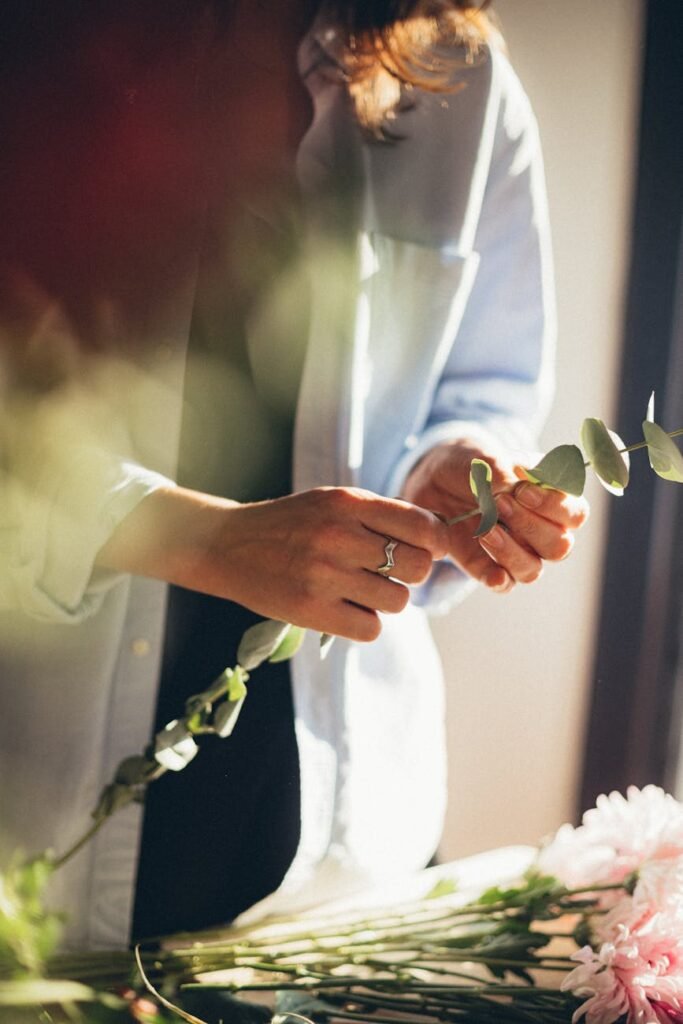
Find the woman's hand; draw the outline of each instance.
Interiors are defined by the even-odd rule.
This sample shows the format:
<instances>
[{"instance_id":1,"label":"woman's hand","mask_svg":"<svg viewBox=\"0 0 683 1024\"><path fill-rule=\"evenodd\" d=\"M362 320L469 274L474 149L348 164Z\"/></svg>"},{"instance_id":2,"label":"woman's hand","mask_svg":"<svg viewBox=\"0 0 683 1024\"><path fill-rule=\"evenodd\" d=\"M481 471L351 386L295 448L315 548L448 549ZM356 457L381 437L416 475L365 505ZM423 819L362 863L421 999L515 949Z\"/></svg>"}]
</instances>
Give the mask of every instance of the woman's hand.
<instances>
[{"instance_id":1,"label":"woman's hand","mask_svg":"<svg viewBox=\"0 0 683 1024\"><path fill-rule=\"evenodd\" d=\"M493 473L492 485L499 513L499 524L481 538L473 537L479 520L476 516L449 527L449 554L463 571L497 592L507 592L517 583L531 583L541 575L544 561L557 561L566 557L572 549L575 531L584 523L588 515L588 505L585 499L546 489L527 482L521 467L495 442L488 439L462 440L436 446L415 466L406 483L404 498L449 519L471 510L475 504L469 485L470 464L473 458L484 459L491 466Z\"/></svg>"},{"instance_id":2,"label":"woman's hand","mask_svg":"<svg viewBox=\"0 0 683 1024\"><path fill-rule=\"evenodd\" d=\"M429 575L433 559L444 557L448 548L448 528L432 513L399 500L381 498L365 491L346 488L319 488L278 499L243 505L180 488L168 488L152 493L127 517L100 551L97 562L100 567L147 575L238 602L264 616L355 640L371 641L379 635L382 626L377 612L395 613L403 610L410 596L406 584L420 583ZM390 579L376 571L386 561L385 550L389 537L397 542Z\"/></svg>"}]
</instances>

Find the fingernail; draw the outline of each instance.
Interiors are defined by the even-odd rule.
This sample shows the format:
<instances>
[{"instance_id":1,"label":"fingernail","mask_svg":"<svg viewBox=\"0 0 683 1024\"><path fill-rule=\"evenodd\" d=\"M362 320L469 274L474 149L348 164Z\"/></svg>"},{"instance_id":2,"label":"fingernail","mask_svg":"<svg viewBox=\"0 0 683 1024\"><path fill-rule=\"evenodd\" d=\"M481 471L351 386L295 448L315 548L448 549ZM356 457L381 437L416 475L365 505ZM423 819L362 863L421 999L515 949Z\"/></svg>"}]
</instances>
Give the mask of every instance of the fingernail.
<instances>
[{"instance_id":1,"label":"fingernail","mask_svg":"<svg viewBox=\"0 0 683 1024\"><path fill-rule=\"evenodd\" d=\"M512 580L508 574L504 573L503 578L500 580L500 567L487 574L484 580L485 584L494 592L499 593L505 593L510 589Z\"/></svg>"},{"instance_id":2,"label":"fingernail","mask_svg":"<svg viewBox=\"0 0 683 1024\"><path fill-rule=\"evenodd\" d=\"M516 489L515 496L519 502L529 508L536 509L542 504L543 498L538 486L530 483L525 483Z\"/></svg>"},{"instance_id":3,"label":"fingernail","mask_svg":"<svg viewBox=\"0 0 683 1024\"><path fill-rule=\"evenodd\" d=\"M496 526L481 538L484 543L493 548L502 548L504 540L503 532L500 527Z\"/></svg>"},{"instance_id":4,"label":"fingernail","mask_svg":"<svg viewBox=\"0 0 683 1024\"><path fill-rule=\"evenodd\" d=\"M504 515L510 515L514 512L514 507L511 498L506 495L502 495L498 500L498 507L500 512Z\"/></svg>"}]
</instances>

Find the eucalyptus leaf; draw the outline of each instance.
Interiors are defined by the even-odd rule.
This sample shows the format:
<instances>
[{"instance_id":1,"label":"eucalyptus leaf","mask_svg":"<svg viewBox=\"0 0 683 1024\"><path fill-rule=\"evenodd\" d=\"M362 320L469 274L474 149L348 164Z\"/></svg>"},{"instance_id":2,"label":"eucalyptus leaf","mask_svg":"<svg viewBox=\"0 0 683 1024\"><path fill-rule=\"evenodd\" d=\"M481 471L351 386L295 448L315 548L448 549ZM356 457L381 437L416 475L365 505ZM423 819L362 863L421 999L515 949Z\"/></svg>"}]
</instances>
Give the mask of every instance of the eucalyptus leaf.
<instances>
[{"instance_id":1,"label":"eucalyptus leaf","mask_svg":"<svg viewBox=\"0 0 683 1024\"><path fill-rule=\"evenodd\" d=\"M481 520L474 534L475 538L489 532L496 524L498 519L497 509L491 485L492 477L492 469L488 463L480 459L473 459L471 463L469 480L472 493L476 497L481 515Z\"/></svg>"},{"instance_id":2,"label":"eucalyptus leaf","mask_svg":"<svg viewBox=\"0 0 683 1024\"><path fill-rule=\"evenodd\" d=\"M116 770L114 781L119 784L127 786L141 784L145 784L148 780L151 773L153 773L155 766L154 762L143 756L138 755L125 758L119 765Z\"/></svg>"},{"instance_id":3,"label":"eucalyptus leaf","mask_svg":"<svg viewBox=\"0 0 683 1024\"><path fill-rule=\"evenodd\" d=\"M178 997L182 1008L203 1021L210 1022L220 1021L224 1024L270 1024L273 1012L267 1007L249 1000L239 998L205 984L184 985Z\"/></svg>"},{"instance_id":4,"label":"eucalyptus leaf","mask_svg":"<svg viewBox=\"0 0 683 1024\"><path fill-rule=\"evenodd\" d=\"M305 629L291 625L284 638L268 660L272 663L277 663L291 659L299 650L303 642L305 635Z\"/></svg>"},{"instance_id":5,"label":"eucalyptus leaf","mask_svg":"<svg viewBox=\"0 0 683 1024\"><path fill-rule=\"evenodd\" d=\"M603 421L596 418L586 418L582 424L581 433L581 439L585 453L593 469L601 481L609 491L621 496L629 481L629 467L626 459L620 451Z\"/></svg>"},{"instance_id":6,"label":"eucalyptus leaf","mask_svg":"<svg viewBox=\"0 0 683 1024\"><path fill-rule=\"evenodd\" d=\"M547 453L535 467L525 471L526 476L531 482L577 496L583 495L586 475L583 454L577 445L560 445Z\"/></svg>"},{"instance_id":7,"label":"eucalyptus leaf","mask_svg":"<svg viewBox=\"0 0 683 1024\"><path fill-rule=\"evenodd\" d=\"M447 895L451 895L458 891L458 886L455 880L451 878L443 877L437 881L430 891L425 895L424 899L436 899Z\"/></svg>"},{"instance_id":8,"label":"eucalyptus leaf","mask_svg":"<svg viewBox=\"0 0 683 1024\"><path fill-rule=\"evenodd\" d=\"M291 990L280 990L276 995L275 1007L276 1012L271 1024L293 1024L299 1018L298 1024L300 1024L302 1016L305 1020L319 1020L335 1017L335 1007L333 1003L328 1003L316 996L308 993Z\"/></svg>"},{"instance_id":9,"label":"eucalyptus leaf","mask_svg":"<svg viewBox=\"0 0 683 1024\"><path fill-rule=\"evenodd\" d=\"M167 770L174 771L179 771L192 761L198 752L199 748L184 723L174 720L166 725L155 737L154 752L154 759Z\"/></svg>"},{"instance_id":10,"label":"eucalyptus leaf","mask_svg":"<svg viewBox=\"0 0 683 1024\"><path fill-rule=\"evenodd\" d=\"M675 482L683 483L683 455L673 440L658 424L645 420L643 424L643 433L647 445L650 464L655 473L663 479Z\"/></svg>"},{"instance_id":11,"label":"eucalyptus leaf","mask_svg":"<svg viewBox=\"0 0 683 1024\"><path fill-rule=\"evenodd\" d=\"M213 727L217 735L221 738L228 738L232 733L242 708L246 694L245 689L245 695L237 700L228 700L222 703L216 710L213 717Z\"/></svg>"},{"instance_id":12,"label":"eucalyptus leaf","mask_svg":"<svg viewBox=\"0 0 683 1024\"><path fill-rule=\"evenodd\" d=\"M117 811L131 803L135 800L136 794L135 789L127 784L112 783L105 787L101 794L98 804L93 814L93 818L97 821L110 817Z\"/></svg>"},{"instance_id":13,"label":"eucalyptus leaf","mask_svg":"<svg viewBox=\"0 0 683 1024\"><path fill-rule=\"evenodd\" d=\"M646 414L646 420L654 423L655 415L655 393L656 392L652 391L648 403Z\"/></svg>"},{"instance_id":14,"label":"eucalyptus leaf","mask_svg":"<svg viewBox=\"0 0 683 1024\"><path fill-rule=\"evenodd\" d=\"M18 893L24 901L35 901L39 899L54 870L54 864L48 855L44 854L19 863L14 870L14 883Z\"/></svg>"},{"instance_id":15,"label":"eucalyptus leaf","mask_svg":"<svg viewBox=\"0 0 683 1024\"><path fill-rule=\"evenodd\" d=\"M98 1000L99 996L94 990L78 982L66 980L52 980L38 978L3 982L0 982L0 1006L38 1006L42 1004L58 1004Z\"/></svg>"},{"instance_id":16,"label":"eucalyptus leaf","mask_svg":"<svg viewBox=\"0 0 683 1024\"><path fill-rule=\"evenodd\" d=\"M245 684L246 674L239 665L233 670L227 670L230 672L227 691L228 700L234 703L244 699L247 694L247 689Z\"/></svg>"},{"instance_id":17,"label":"eucalyptus leaf","mask_svg":"<svg viewBox=\"0 0 683 1024\"><path fill-rule=\"evenodd\" d=\"M240 642L237 654L238 661L243 668L249 671L257 667L272 656L280 646L292 627L288 624L275 620L269 619L258 623L246 630Z\"/></svg>"},{"instance_id":18,"label":"eucalyptus leaf","mask_svg":"<svg viewBox=\"0 0 683 1024\"><path fill-rule=\"evenodd\" d=\"M230 681L233 675L233 669L227 667L211 684L209 687L200 693L189 698L186 704L186 712L189 713L199 710L206 705L212 703L224 694L228 692Z\"/></svg>"}]
</instances>

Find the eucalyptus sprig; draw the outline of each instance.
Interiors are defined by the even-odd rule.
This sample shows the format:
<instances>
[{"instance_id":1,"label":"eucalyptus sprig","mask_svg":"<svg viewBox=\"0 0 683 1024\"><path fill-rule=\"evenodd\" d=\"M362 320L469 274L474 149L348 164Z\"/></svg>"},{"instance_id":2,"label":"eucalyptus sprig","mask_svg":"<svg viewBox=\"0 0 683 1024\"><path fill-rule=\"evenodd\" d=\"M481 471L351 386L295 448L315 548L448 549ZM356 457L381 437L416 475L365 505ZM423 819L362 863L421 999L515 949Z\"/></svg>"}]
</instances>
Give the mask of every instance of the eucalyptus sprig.
<instances>
[{"instance_id":1,"label":"eucalyptus sprig","mask_svg":"<svg viewBox=\"0 0 683 1024\"><path fill-rule=\"evenodd\" d=\"M683 454L672 439L683 434L683 428L667 432L654 421L654 392L650 398L645 419L642 425L644 441L625 446L616 433L608 428L602 420L595 418L585 418L579 433L583 449L575 444L562 444L547 452L535 467L523 470L529 481L542 487L559 490L575 496L582 496L585 486L587 468L591 468L605 488L615 495L622 495L630 480L629 453L647 448L651 468L660 478L673 482L683 483ZM478 506L446 521L448 525L453 525L480 514L481 520L473 536L480 536L488 532L499 520L492 484L492 469L485 460L475 459L471 462L470 487Z\"/></svg>"},{"instance_id":2,"label":"eucalyptus sprig","mask_svg":"<svg viewBox=\"0 0 683 1024\"><path fill-rule=\"evenodd\" d=\"M232 734L247 695L248 674L266 661L273 663L287 660L295 654L303 640L305 630L276 620L264 620L246 630L240 642L237 653L237 665L227 669L205 690L188 698L182 715L166 724L156 735L147 749L140 754L127 757L120 762L111 781L104 789L92 814L93 822L89 829L63 854L49 858L52 870L62 866L80 850L115 812L133 802L141 802L148 785L169 771L178 772L185 768L200 751L195 737L210 734L225 740Z\"/></svg>"},{"instance_id":3,"label":"eucalyptus sprig","mask_svg":"<svg viewBox=\"0 0 683 1024\"><path fill-rule=\"evenodd\" d=\"M50 851L29 859L18 857L0 877L0 1020L3 1006L12 1007L18 1022L19 1007L48 1003L63 1006L92 1001L102 1003L99 994L71 979L48 980L43 975L45 961L53 953L62 929L62 917L45 909L43 892L52 874L70 860L102 827L109 818L125 806L143 800L147 786L169 771L177 772L185 768L200 751L195 737L210 734L226 739L232 734L247 695L247 684L251 672L266 661L273 663L290 659L301 645L305 633L302 629L274 620L265 620L249 628L243 635L238 648L236 666L226 669L207 689L187 699L182 715L160 729L147 749L120 762L112 779L103 790L92 814L92 825L64 852L58 855ZM120 1008L121 1000L108 1000Z\"/></svg>"}]
</instances>

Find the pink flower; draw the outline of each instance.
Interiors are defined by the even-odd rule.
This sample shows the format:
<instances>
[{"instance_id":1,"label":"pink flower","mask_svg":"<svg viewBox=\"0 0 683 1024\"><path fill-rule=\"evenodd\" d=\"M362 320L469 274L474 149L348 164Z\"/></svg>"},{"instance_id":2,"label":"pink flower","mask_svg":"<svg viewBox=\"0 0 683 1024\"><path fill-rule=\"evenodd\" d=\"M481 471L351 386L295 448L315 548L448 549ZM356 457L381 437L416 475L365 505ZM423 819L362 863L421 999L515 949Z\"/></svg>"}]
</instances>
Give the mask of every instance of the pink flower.
<instances>
[{"instance_id":1,"label":"pink flower","mask_svg":"<svg viewBox=\"0 0 683 1024\"><path fill-rule=\"evenodd\" d=\"M617 884L647 861L660 861L683 856L683 805L659 788L650 785L641 790L630 786L626 797L616 792L598 797L596 807L586 812L578 829L566 824L561 827L554 838L540 853L538 865L541 870L556 877L569 888L579 888L595 884Z\"/></svg>"},{"instance_id":2,"label":"pink flower","mask_svg":"<svg viewBox=\"0 0 683 1024\"><path fill-rule=\"evenodd\" d=\"M679 1013L669 1004L657 1001L653 1001L653 1006L658 1015L658 1018L661 1024L683 1024L683 1013Z\"/></svg>"},{"instance_id":3,"label":"pink flower","mask_svg":"<svg viewBox=\"0 0 683 1024\"><path fill-rule=\"evenodd\" d=\"M562 989L587 998L572 1016L573 1024L585 1016L585 1024L611 1024L624 1014L629 1024L679 1024L683 1019L683 902L673 900L663 910L625 896L595 927L595 949L585 946L571 957L580 964L563 980Z\"/></svg>"},{"instance_id":4,"label":"pink flower","mask_svg":"<svg viewBox=\"0 0 683 1024\"><path fill-rule=\"evenodd\" d=\"M660 910L680 913L680 908L683 903L683 855L675 858L649 861L640 867L638 874L638 880L633 893L634 906L646 907L652 910Z\"/></svg>"}]
</instances>

